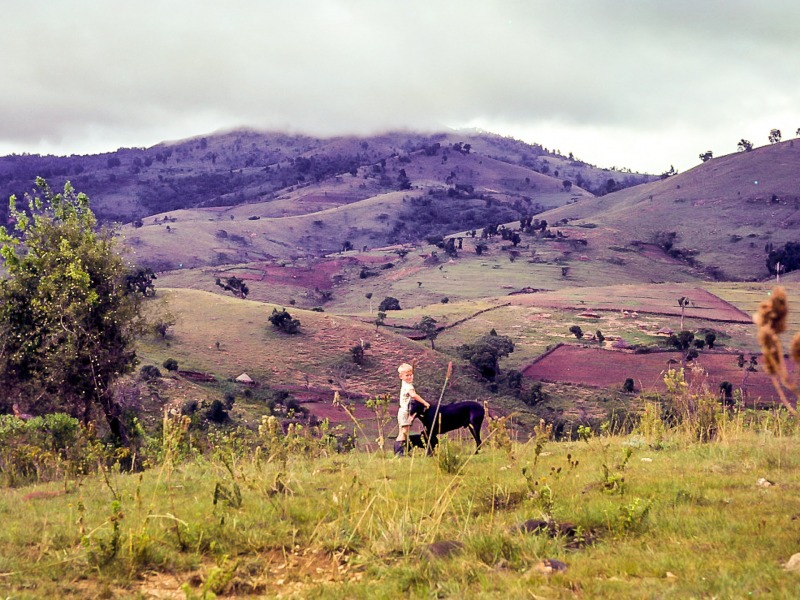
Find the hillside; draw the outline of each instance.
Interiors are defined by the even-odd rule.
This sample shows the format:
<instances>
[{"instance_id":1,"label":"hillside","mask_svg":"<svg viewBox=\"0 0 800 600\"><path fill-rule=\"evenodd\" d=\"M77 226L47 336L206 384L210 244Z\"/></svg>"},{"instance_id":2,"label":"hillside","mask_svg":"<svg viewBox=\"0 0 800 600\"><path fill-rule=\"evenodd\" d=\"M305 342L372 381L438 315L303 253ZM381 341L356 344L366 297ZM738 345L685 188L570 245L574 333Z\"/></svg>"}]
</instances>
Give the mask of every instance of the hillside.
<instances>
[{"instance_id":1,"label":"hillside","mask_svg":"<svg viewBox=\"0 0 800 600\"><path fill-rule=\"evenodd\" d=\"M150 148L125 148L99 155L59 157L23 154L0 157L0 199L14 194L20 197L32 188L36 176L47 178L53 188L60 188L67 179L92 198L95 211L101 219L127 222L170 211L200 207L231 206L272 200L301 186L312 196L315 185L352 173L362 179L370 171L364 186L348 192L347 202L399 188L396 182L371 169L393 158L412 156L423 149L437 154L440 160L445 161L457 154L470 152L495 161L520 166L529 176L546 175L557 187L567 178L576 186L603 193L608 179L613 178L621 185L635 185L651 177L600 169L533 145L487 133L470 131L423 134L412 132L397 132L365 137L314 138L301 135L239 130L172 142L164 142ZM4 200L0 205L0 222L5 222L7 205Z\"/></svg>"},{"instance_id":2,"label":"hillside","mask_svg":"<svg viewBox=\"0 0 800 600\"><path fill-rule=\"evenodd\" d=\"M540 216L552 222L562 219L598 224L614 232L624 245L636 240L658 244L677 258L700 267L719 280L761 280L769 275L766 266L766 245L782 246L787 242L797 242L800 217L800 145L791 140L745 152L714 158L688 171L666 179L609 194L600 198L581 198L578 202L554 209Z\"/></svg>"}]
</instances>

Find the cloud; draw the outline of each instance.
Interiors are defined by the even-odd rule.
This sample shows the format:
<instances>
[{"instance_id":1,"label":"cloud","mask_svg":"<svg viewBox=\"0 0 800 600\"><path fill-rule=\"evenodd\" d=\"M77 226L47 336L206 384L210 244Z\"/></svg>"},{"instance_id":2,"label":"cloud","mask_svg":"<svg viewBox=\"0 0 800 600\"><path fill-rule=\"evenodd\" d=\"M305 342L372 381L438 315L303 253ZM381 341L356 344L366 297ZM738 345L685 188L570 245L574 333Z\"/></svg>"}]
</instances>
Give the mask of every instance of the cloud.
<instances>
[{"instance_id":1,"label":"cloud","mask_svg":"<svg viewBox=\"0 0 800 600\"><path fill-rule=\"evenodd\" d=\"M711 147L717 155L734 151L737 139L750 136L760 146L772 126L793 132L800 123L800 83L792 57L798 55L800 41L793 30L800 8L789 0L764 3L734 1L576 1L558 3L526 0L458 1L309 0L256 2L192 0L121 2L83 0L67 3L9 0L0 29L8 56L0 66L6 91L0 99L0 153L29 151L84 152L143 145L239 126L287 130L322 135L477 125L564 150L569 144L577 156L603 166L618 165L647 171L697 164L697 154Z\"/></svg>"}]
</instances>

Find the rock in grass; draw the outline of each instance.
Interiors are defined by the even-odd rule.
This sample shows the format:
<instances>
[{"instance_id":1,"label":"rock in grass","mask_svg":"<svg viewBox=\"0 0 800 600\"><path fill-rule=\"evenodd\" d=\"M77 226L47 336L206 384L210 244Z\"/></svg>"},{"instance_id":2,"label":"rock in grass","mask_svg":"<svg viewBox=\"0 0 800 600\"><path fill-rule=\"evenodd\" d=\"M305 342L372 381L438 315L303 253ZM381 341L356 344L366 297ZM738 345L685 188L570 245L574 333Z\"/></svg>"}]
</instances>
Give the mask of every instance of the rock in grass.
<instances>
[{"instance_id":1,"label":"rock in grass","mask_svg":"<svg viewBox=\"0 0 800 600\"><path fill-rule=\"evenodd\" d=\"M434 558L446 558L455 553L463 549L463 543L453 540L442 540L430 544L423 548L423 552Z\"/></svg>"},{"instance_id":2,"label":"rock in grass","mask_svg":"<svg viewBox=\"0 0 800 600\"><path fill-rule=\"evenodd\" d=\"M800 553L796 553L785 563L784 567L785 571L800 572Z\"/></svg>"},{"instance_id":3,"label":"rock in grass","mask_svg":"<svg viewBox=\"0 0 800 600\"><path fill-rule=\"evenodd\" d=\"M558 572L563 572L567 570L567 566L564 562L554 559L545 559L535 564L532 568L533 571L541 574L548 575Z\"/></svg>"}]
</instances>

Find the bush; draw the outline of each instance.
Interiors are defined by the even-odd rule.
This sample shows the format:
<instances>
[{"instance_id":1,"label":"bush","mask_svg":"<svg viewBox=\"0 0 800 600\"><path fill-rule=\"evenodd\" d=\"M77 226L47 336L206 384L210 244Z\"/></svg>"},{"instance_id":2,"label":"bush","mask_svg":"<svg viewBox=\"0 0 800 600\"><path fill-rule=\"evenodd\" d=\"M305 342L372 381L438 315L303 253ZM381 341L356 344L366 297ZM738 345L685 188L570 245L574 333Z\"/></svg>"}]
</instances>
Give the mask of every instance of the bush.
<instances>
[{"instance_id":1,"label":"bush","mask_svg":"<svg viewBox=\"0 0 800 600\"><path fill-rule=\"evenodd\" d=\"M485 379L493 382L499 371L499 359L513 352L514 344L510 337L498 335L493 329L489 334L483 336L472 344L466 344L458 348L460 356L465 359L470 361L473 366L477 368Z\"/></svg>"},{"instance_id":2,"label":"bush","mask_svg":"<svg viewBox=\"0 0 800 600\"><path fill-rule=\"evenodd\" d=\"M284 308L280 311L274 309L269 319L270 323L275 327L289 334L294 334L298 332L301 324L299 320L293 318Z\"/></svg>"},{"instance_id":3,"label":"bush","mask_svg":"<svg viewBox=\"0 0 800 600\"><path fill-rule=\"evenodd\" d=\"M179 367L178 363L175 359L171 358L167 358L164 362L162 366L169 371L177 371Z\"/></svg>"},{"instance_id":4,"label":"bush","mask_svg":"<svg viewBox=\"0 0 800 600\"><path fill-rule=\"evenodd\" d=\"M378 308L378 312L385 312L391 310L401 310L399 300L393 297L386 297L380 304Z\"/></svg>"},{"instance_id":5,"label":"bush","mask_svg":"<svg viewBox=\"0 0 800 600\"><path fill-rule=\"evenodd\" d=\"M140 377L145 380L150 381L161 377L161 373L157 367L153 365L143 365L140 370Z\"/></svg>"},{"instance_id":6,"label":"bush","mask_svg":"<svg viewBox=\"0 0 800 600\"><path fill-rule=\"evenodd\" d=\"M224 403L218 399L214 399L206 412L206 418L210 421L217 423L223 423L229 420L229 415Z\"/></svg>"}]
</instances>

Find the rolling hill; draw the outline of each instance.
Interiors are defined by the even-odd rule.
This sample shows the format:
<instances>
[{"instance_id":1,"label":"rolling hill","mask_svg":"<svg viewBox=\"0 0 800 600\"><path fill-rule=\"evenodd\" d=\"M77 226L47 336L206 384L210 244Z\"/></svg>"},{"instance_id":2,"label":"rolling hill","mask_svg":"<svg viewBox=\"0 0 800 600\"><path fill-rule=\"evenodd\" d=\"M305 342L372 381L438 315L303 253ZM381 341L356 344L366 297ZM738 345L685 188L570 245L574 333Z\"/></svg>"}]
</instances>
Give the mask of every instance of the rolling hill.
<instances>
[{"instance_id":1,"label":"rolling hill","mask_svg":"<svg viewBox=\"0 0 800 600\"><path fill-rule=\"evenodd\" d=\"M684 173L658 181L619 191L600 198L581 198L579 202L555 209L543 215L552 221L563 219L600 225L614 234L622 244L638 240L659 245L673 256L701 268L718 280L759 280L768 276L765 247L771 243L775 248L797 240L800 228L800 147L792 140L755 149L712 159Z\"/></svg>"}]
</instances>

